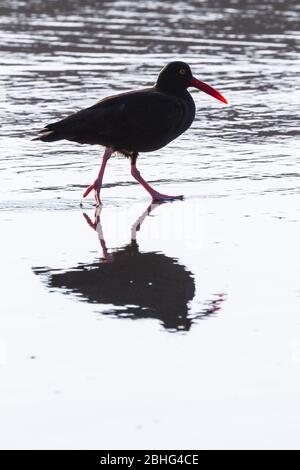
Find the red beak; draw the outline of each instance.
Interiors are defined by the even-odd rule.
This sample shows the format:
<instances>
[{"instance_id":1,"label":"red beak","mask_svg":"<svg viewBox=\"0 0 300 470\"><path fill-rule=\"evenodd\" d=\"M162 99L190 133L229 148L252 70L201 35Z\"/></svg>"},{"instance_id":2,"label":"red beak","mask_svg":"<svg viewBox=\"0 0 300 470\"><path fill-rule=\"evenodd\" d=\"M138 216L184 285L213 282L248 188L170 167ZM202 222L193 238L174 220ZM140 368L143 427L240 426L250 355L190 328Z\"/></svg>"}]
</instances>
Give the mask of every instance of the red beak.
<instances>
[{"instance_id":1,"label":"red beak","mask_svg":"<svg viewBox=\"0 0 300 470\"><path fill-rule=\"evenodd\" d=\"M216 90L209 85L193 77L191 81L191 86L192 86L206 93L223 102L227 104L228 104L228 101Z\"/></svg>"}]
</instances>

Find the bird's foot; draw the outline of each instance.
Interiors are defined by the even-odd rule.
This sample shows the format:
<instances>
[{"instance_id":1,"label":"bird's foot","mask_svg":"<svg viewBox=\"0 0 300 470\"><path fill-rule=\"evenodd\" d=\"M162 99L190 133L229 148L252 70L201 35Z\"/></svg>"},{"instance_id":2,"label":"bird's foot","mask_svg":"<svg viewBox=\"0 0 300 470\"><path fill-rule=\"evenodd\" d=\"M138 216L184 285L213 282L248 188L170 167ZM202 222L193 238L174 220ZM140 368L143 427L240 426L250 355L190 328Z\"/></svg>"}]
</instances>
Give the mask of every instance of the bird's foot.
<instances>
[{"instance_id":1,"label":"bird's foot","mask_svg":"<svg viewBox=\"0 0 300 470\"><path fill-rule=\"evenodd\" d=\"M98 208L101 204L100 196L101 182L100 182L96 179L93 184L90 185L86 190L83 195L83 199L84 198L93 190L95 191L94 195L95 197L96 205Z\"/></svg>"},{"instance_id":2,"label":"bird's foot","mask_svg":"<svg viewBox=\"0 0 300 470\"><path fill-rule=\"evenodd\" d=\"M179 195L175 196L162 194L156 191L155 191L151 194L153 202L160 201L166 201L179 200L183 200L184 196L183 195Z\"/></svg>"},{"instance_id":3,"label":"bird's foot","mask_svg":"<svg viewBox=\"0 0 300 470\"><path fill-rule=\"evenodd\" d=\"M100 217L101 207L98 207L95 209L94 220L93 222L92 220L87 213L83 212L82 213L85 219L89 226L95 230L97 230L97 227L100 221Z\"/></svg>"}]
</instances>

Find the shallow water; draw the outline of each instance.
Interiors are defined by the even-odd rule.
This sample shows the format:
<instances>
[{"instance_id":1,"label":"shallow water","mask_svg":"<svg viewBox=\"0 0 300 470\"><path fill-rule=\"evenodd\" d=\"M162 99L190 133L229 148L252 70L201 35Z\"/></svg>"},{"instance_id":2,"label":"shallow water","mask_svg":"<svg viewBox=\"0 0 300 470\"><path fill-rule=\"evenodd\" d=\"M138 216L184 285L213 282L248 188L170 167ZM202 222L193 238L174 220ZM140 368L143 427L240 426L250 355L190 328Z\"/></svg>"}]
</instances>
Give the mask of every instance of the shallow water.
<instances>
[{"instance_id":1,"label":"shallow water","mask_svg":"<svg viewBox=\"0 0 300 470\"><path fill-rule=\"evenodd\" d=\"M1 63L0 194L2 302L0 344L0 447L5 448L87 448L172 448L299 447L300 422L299 395L300 388L299 179L299 44L300 8L297 1L242 2L238 0L173 2L93 1L18 1L1 1ZM104 206L96 215L91 197L80 210L80 195L97 173L101 149L64 142L44 144L30 140L42 126L111 94L153 84L161 67L174 58L184 60L191 64L194 75L218 88L231 103L228 107L196 90L192 92L198 110L194 124L183 136L159 151L139 156L139 167L145 178L162 192L185 194L185 201L151 206L146 192L131 179L128 160L117 156L108 163L102 195Z\"/></svg>"}]
</instances>

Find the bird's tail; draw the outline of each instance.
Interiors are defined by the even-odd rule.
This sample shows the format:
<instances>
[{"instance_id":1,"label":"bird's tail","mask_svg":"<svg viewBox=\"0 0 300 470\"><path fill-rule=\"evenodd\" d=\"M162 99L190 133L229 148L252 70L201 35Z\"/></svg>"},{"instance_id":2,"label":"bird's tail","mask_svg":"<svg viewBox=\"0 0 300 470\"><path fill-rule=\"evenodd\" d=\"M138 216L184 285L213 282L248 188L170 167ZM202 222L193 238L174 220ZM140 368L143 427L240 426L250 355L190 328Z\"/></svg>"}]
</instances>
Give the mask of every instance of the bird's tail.
<instances>
[{"instance_id":1,"label":"bird's tail","mask_svg":"<svg viewBox=\"0 0 300 470\"><path fill-rule=\"evenodd\" d=\"M88 116L88 124L90 121L90 108L79 111L59 121L51 123L47 125L42 129L38 131L38 135L31 140L37 140L45 142L52 142L65 139L69 140L73 140L73 137L79 137L82 131L82 128L86 128L86 116Z\"/></svg>"},{"instance_id":2,"label":"bird's tail","mask_svg":"<svg viewBox=\"0 0 300 470\"><path fill-rule=\"evenodd\" d=\"M40 131L40 132L37 137L35 137L32 139L30 140L34 141L38 140L40 141L47 142L51 142L56 141L61 139L61 136L59 136L52 130L48 130L47 129Z\"/></svg>"}]
</instances>

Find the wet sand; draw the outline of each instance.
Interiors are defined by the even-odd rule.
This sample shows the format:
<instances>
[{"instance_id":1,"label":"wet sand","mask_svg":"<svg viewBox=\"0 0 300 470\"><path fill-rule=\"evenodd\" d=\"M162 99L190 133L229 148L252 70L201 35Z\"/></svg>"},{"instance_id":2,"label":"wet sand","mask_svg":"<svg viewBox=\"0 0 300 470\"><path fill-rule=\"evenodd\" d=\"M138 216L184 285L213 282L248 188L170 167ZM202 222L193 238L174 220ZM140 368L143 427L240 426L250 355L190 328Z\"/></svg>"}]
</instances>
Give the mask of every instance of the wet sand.
<instances>
[{"instance_id":1,"label":"wet sand","mask_svg":"<svg viewBox=\"0 0 300 470\"><path fill-rule=\"evenodd\" d=\"M1 212L2 240L1 271L2 287L1 340L5 355L2 359L1 414L5 429L1 434L1 447L115 448L180 447L187 448L268 447L297 447L299 431L300 353L299 328L299 265L298 261L299 209L290 210L294 197L279 198L273 195L246 201L223 198L204 198L188 197L185 201L159 205L143 222L138 233L132 225L148 208L147 200L142 200L138 186L130 191L137 200L114 206L112 190L103 191L108 201L100 213L102 236L89 226L80 209ZM101 265L112 269L103 292L102 278L91 278L92 270L101 272ZM124 276L138 288L130 299L122 298ZM139 256L126 253L120 262L117 258L132 239ZM133 256L136 272L129 275L124 257ZM154 290L155 305L147 305L146 288ZM106 245L106 258L99 242L99 235ZM154 285L166 275L165 287ZM96 298L86 290L87 284L96 294ZM152 270L143 265L147 256ZM146 267L149 279L141 278ZM94 209L88 212L93 223ZM184 289L186 296L178 291L179 286ZM167 264L168 274L161 269ZM51 284L51 276L59 279Z\"/></svg>"},{"instance_id":2,"label":"wet sand","mask_svg":"<svg viewBox=\"0 0 300 470\"><path fill-rule=\"evenodd\" d=\"M1 291L0 328L0 448L94 448L98 449L167 448L299 448L300 428L300 307L299 244L300 234L298 106L299 90L295 86L299 65L296 2L285 6L277 0L271 9L256 3L247 11L241 3L227 1L211 9L207 2L161 3L154 9L146 3L106 2L105 16L97 20L92 2L85 2L85 7L65 1L59 14L44 3L15 1L12 7L6 1L2 22L3 92L1 96L4 117L0 133L1 157L0 161ZM178 56L191 63L196 75L220 89L232 104L228 108L199 93L192 93L197 106L196 122L186 134L160 151L139 156L139 167L145 178L162 192L186 195L184 200L153 206L142 188L131 179L128 161L119 157L110 160L104 182L102 210L96 214L91 197L79 208L82 192L96 175L100 149L64 142L50 146L29 140L42 125L112 93L151 84L162 64Z\"/></svg>"}]
</instances>

